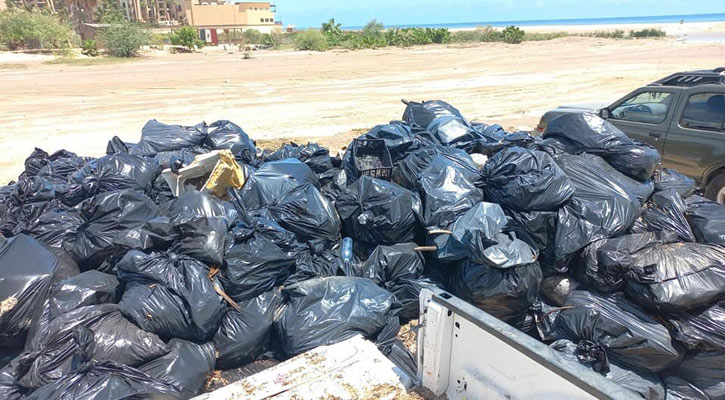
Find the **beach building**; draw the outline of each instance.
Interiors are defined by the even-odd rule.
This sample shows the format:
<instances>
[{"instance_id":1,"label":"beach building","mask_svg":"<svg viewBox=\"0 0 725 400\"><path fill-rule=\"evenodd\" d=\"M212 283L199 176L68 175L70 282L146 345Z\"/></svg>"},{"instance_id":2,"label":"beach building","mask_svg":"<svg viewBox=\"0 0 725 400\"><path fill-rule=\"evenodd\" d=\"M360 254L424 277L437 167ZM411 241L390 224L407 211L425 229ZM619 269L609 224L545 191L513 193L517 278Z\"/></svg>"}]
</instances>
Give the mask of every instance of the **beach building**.
<instances>
[{"instance_id":1,"label":"beach building","mask_svg":"<svg viewBox=\"0 0 725 400\"><path fill-rule=\"evenodd\" d=\"M183 0L183 10L186 23L199 29L223 31L242 31L250 29L254 29L264 33L270 33L274 30L281 30L281 24L275 21L276 6L267 2L242 2L232 3L214 0Z\"/></svg>"}]
</instances>

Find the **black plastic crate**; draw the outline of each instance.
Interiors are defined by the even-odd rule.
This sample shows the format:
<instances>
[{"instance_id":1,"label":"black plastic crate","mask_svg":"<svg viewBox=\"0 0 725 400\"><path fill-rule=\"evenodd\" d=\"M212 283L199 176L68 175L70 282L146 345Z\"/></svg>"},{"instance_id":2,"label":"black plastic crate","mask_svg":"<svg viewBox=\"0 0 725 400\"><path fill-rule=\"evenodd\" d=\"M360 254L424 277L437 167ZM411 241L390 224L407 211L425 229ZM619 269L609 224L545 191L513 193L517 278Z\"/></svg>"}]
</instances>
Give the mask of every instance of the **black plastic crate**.
<instances>
[{"instance_id":1,"label":"black plastic crate","mask_svg":"<svg viewBox=\"0 0 725 400\"><path fill-rule=\"evenodd\" d=\"M392 177L392 170L393 168L391 156L384 140L380 139L354 139L352 146L353 162L358 172L362 175L366 175L375 178L390 181Z\"/></svg>"}]
</instances>

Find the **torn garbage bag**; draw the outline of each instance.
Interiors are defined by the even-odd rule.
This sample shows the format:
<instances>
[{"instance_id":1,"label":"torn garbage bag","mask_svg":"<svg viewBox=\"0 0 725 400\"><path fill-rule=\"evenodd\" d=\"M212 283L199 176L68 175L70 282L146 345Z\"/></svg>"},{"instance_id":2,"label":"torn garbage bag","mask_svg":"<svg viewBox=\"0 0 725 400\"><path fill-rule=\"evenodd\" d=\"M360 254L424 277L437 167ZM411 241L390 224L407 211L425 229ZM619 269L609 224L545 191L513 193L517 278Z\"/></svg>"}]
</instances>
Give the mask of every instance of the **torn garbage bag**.
<instances>
[{"instance_id":1,"label":"torn garbage bag","mask_svg":"<svg viewBox=\"0 0 725 400\"><path fill-rule=\"evenodd\" d=\"M216 368L227 369L240 367L255 360L265 352L273 326L275 313L281 302L281 294L278 288L251 299L238 303L239 309L228 307L223 318L220 326L214 338L214 343L217 353Z\"/></svg>"},{"instance_id":2,"label":"torn garbage bag","mask_svg":"<svg viewBox=\"0 0 725 400\"><path fill-rule=\"evenodd\" d=\"M421 199L421 219L427 229L445 229L455 221L458 217L483 200L483 192L474 186L472 181L468 179L469 174L463 172L461 167L441 155L435 155L428 167L422 173L416 187Z\"/></svg>"},{"instance_id":3,"label":"torn garbage bag","mask_svg":"<svg viewBox=\"0 0 725 400\"><path fill-rule=\"evenodd\" d=\"M626 300L620 292L610 295L601 295L594 292L575 290L568 296L562 309L549 315L538 324L539 332L543 340L569 339L575 342L587 340L604 347L610 360L620 365L630 367L638 370L658 372L674 366L681 359L680 354L674 346L668 330L636 305Z\"/></svg>"},{"instance_id":4,"label":"torn garbage bag","mask_svg":"<svg viewBox=\"0 0 725 400\"><path fill-rule=\"evenodd\" d=\"M45 335L35 337L26 346L25 353L20 357L28 366L27 370L19 380L20 385L30 388L36 388L60 378L71 372L78 358L87 350L80 347L73 339L75 332L78 328L88 329L93 345L88 356L98 361L113 361L131 366L137 366L161 356L168 352L165 344L160 338L152 333L146 332L124 318L116 304L104 304L77 308L50 321Z\"/></svg>"},{"instance_id":5,"label":"torn garbage bag","mask_svg":"<svg viewBox=\"0 0 725 400\"><path fill-rule=\"evenodd\" d=\"M148 222L160 216L157 207L152 200L142 193L132 190L120 190L100 194L82 202L76 208L83 222L79 228L69 236L64 244L64 248L78 264L84 270L96 268L107 258L126 249L144 249L150 246L144 239L148 238L148 232L143 228Z\"/></svg>"},{"instance_id":6,"label":"torn garbage bag","mask_svg":"<svg viewBox=\"0 0 725 400\"><path fill-rule=\"evenodd\" d=\"M79 273L77 267L71 263L64 262L35 240L22 234L0 243L0 348L15 348L23 346L28 330L40 317L50 293L52 284Z\"/></svg>"},{"instance_id":7,"label":"torn garbage bag","mask_svg":"<svg viewBox=\"0 0 725 400\"><path fill-rule=\"evenodd\" d=\"M103 273L95 270L91 270L61 281L54 286L50 298L50 313L51 317L55 317L79 307L105 303L116 303L120 296L120 290L119 283L116 276Z\"/></svg>"},{"instance_id":8,"label":"torn garbage bag","mask_svg":"<svg viewBox=\"0 0 725 400\"><path fill-rule=\"evenodd\" d=\"M363 276L372 280L377 284L394 294L404 307L400 314L401 320L406 321L417 318L419 311L419 297L421 288L432 285L430 281L421 277L424 270L424 258L416 249L417 243L404 243L391 246L377 246L362 266Z\"/></svg>"},{"instance_id":9,"label":"torn garbage bag","mask_svg":"<svg viewBox=\"0 0 725 400\"><path fill-rule=\"evenodd\" d=\"M625 292L627 296L645 308L658 311L681 312L704 306L721 297L725 292L725 247L696 243L671 243L644 249L634 255L634 262L625 276Z\"/></svg>"},{"instance_id":10,"label":"torn garbage bag","mask_svg":"<svg viewBox=\"0 0 725 400\"><path fill-rule=\"evenodd\" d=\"M198 394L213 371L215 364L215 351L213 343L209 342L201 345L179 339L171 339L168 344L170 352L139 367L138 370L157 380L165 383L175 388L183 398L190 398Z\"/></svg>"},{"instance_id":11,"label":"torn garbage bag","mask_svg":"<svg viewBox=\"0 0 725 400\"><path fill-rule=\"evenodd\" d=\"M392 339L396 336L400 326L398 316L400 305L393 294L379 287L370 279L351 277L328 277L311 279L285 288L283 292L288 299L288 305L275 325L275 330L284 356L291 357L319 346L333 344L350 338L361 333L366 339L382 343Z\"/></svg>"},{"instance_id":12,"label":"torn garbage bag","mask_svg":"<svg viewBox=\"0 0 725 400\"><path fill-rule=\"evenodd\" d=\"M148 254L133 250L127 253L115 267L119 280L125 282L126 287L119 305L122 313L146 331L155 333L164 338L179 338L202 342L211 340L219 325L223 315L224 305L221 297L217 292L221 287L216 277L210 277L210 268L192 258L172 253L156 253Z\"/></svg>"},{"instance_id":13,"label":"torn garbage bag","mask_svg":"<svg viewBox=\"0 0 725 400\"><path fill-rule=\"evenodd\" d=\"M377 244L388 245L412 241L416 233L417 221L414 212L419 212L420 201L418 197L406 189L393 183L365 176L363 176L351 185L338 197L336 205L342 224L342 230L344 235L368 244Z\"/></svg>"},{"instance_id":14,"label":"torn garbage bag","mask_svg":"<svg viewBox=\"0 0 725 400\"><path fill-rule=\"evenodd\" d=\"M698 310L673 316L669 321L673 337L680 342L683 343L690 349L712 350L725 351L725 310L720 304L715 304L703 310Z\"/></svg>"},{"instance_id":15,"label":"torn garbage bag","mask_svg":"<svg viewBox=\"0 0 725 400\"><path fill-rule=\"evenodd\" d=\"M645 248L657 246L667 243L675 242L677 238L673 232L647 232L631 234L609 239L601 239L593 242L585 247L580 254L579 262L575 263L574 274L581 282L604 293L612 293L621 289L624 284L624 276L635 262L634 254Z\"/></svg>"},{"instance_id":16,"label":"torn garbage bag","mask_svg":"<svg viewBox=\"0 0 725 400\"><path fill-rule=\"evenodd\" d=\"M481 174L487 201L500 204L504 207L520 211L549 211L556 210L570 199L575 192L575 188L573 183L548 154L519 147L510 147L502 150L493 155L485 164Z\"/></svg>"},{"instance_id":17,"label":"torn garbage bag","mask_svg":"<svg viewBox=\"0 0 725 400\"><path fill-rule=\"evenodd\" d=\"M295 257L282 249L271 240L261 235L256 234L245 242L234 245L225 257L225 266L222 270L220 279L226 293L236 302L251 299L271 290L282 283L293 271L295 264Z\"/></svg>"},{"instance_id":18,"label":"torn garbage bag","mask_svg":"<svg viewBox=\"0 0 725 400\"><path fill-rule=\"evenodd\" d=\"M699 196L691 196L684 200L687 208L686 213L686 217L698 242L725 245L725 206L719 204Z\"/></svg>"},{"instance_id":19,"label":"torn garbage bag","mask_svg":"<svg viewBox=\"0 0 725 400\"><path fill-rule=\"evenodd\" d=\"M593 357L582 350L582 346L565 339L554 341L549 347L561 353L567 359L591 367L596 371L601 373L607 378L623 387L632 391L640 395L643 399L650 400L661 400L665 399L665 389L657 374L649 372L639 372L623 368L614 363L609 363L606 371L597 371L597 363L600 362L599 357ZM604 352L603 356L606 363L606 355Z\"/></svg>"},{"instance_id":20,"label":"torn garbage bag","mask_svg":"<svg viewBox=\"0 0 725 400\"><path fill-rule=\"evenodd\" d=\"M548 276L542 280L541 287L541 294L545 300L556 306L562 306L565 302L567 297L580 286L580 283L567 275L561 274L557 274Z\"/></svg>"},{"instance_id":21,"label":"torn garbage bag","mask_svg":"<svg viewBox=\"0 0 725 400\"><path fill-rule=\"evenodd\" d=\"M194 126L167 125L154 119L147 122L142 129L141 141L129 149L130 154L146 156L153 156L160 152L171 151L200 147L204 142L207 136L208 130L207 124L203 122Z\"/></svg>"},{"instance_id":22,"label":"torn garbage bag","mask_svg":"<svg viewBox=\"0 0 725 400\"><path fill-rule=\"evenodd\" d=\"M269 207L270 214L282 227L294 233L300 243L316 240L323 240L329 243L335 243L339 240L340 230L340 220L335 208L319 191L313 184L305 184L291 190L283 197Z\"/></svg>"},{"instance_id":23,"label":"torn garbage bag","mask_svg":"<svg viewBox=\"0 0 725 400\"><path fill-rule=\"evenodd\" d=\"M283 160L266 162L250 176L240 193L244 205L247 210L257 210L265 207L283 198L285 194L296 187L309 183L319 189L319 179L309 167L297 159L285 159Z\"/></svg>"},{"instance_id":24,"label":"torn garbage bag","mask_svg":"<svg viewBox=\"0 0 725 400\"><path fill-rule=\"evenodd\" d=\"M721 351L697 351L689 351L675 371L677 375L686 380L702 391L711 399L725 399L725 371L722 366L725 365L725 352Z\"/></svg>"},{"instance_id":25,"label":"torn garbage bag","mask_svg":"<svg viewBox=\"0 0 725 400\"><path fill-rule=\"evenodd\" d=\"M231 151L237 161L246 164L251 164L256 158L256 148L254 143L242 128L232 122L225 120L219 120L209 125L209 128L213 128L206 138L204 144L209 150L218 150L227 149Z\"/></svg>"},{"instance_id":26,"label":"torn garbage bag","mask_svg":"<svg viewBox=\"0 0 725 400\"><path fill-rule=\"evenodd\" d=\"M635 222L630 230L635 233L648 232L675 232L680 241L689 242L697 241L685 216L686 206L684 202L676 191L672 190L656 192L646 204L642 214Z\"/></svg>"}]
</instances>

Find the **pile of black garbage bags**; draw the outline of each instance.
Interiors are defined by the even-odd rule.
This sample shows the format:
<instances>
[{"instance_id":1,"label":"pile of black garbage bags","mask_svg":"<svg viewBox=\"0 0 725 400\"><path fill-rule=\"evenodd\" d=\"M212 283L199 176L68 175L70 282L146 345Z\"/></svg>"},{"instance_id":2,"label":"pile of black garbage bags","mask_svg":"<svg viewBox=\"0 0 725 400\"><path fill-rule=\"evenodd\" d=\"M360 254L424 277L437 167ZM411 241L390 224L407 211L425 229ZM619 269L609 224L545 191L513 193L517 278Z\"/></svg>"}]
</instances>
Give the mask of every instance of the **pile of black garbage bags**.
<instances>
[{"instance_id":1,"label":"pile of black garbage bags","mask_svg":"<svg viewBox=\"0 0 725 400\"><path fill-rule=\"evenodd\" d=\"M18 179L0 190L0 399L104 399L134 397L187 398L199 394L212 371L237 369L258 359L285 360L321 345L333 344L361 333L407 371L415 370L413 359L396 336L401 325L418 316L420 290L439 286L535 337L569 358L650 399L725 399L725 208L697 195L694 180L660 166L659 152L646 144L635 142L609 123L593 115L575 114L555 118L540 137L466 120L457 109L442 101L407 102L402 121L376 126L358 140L384 142L381 169L390 173L370 173L375 153L359 159L353 142L341 157L316 144L288 144L279 149L261 151L241 128L228 120L193 126L167 125L153 120L144 125L139 143L111 139L104 157L88 159L64 150L51 154L35 149ZM193 190L176 198L160 174L165 169L179 170L198 155L217 150L230 150L248 177L242 189L229 189L224 199Z\"/></svg>"}]
</instances>

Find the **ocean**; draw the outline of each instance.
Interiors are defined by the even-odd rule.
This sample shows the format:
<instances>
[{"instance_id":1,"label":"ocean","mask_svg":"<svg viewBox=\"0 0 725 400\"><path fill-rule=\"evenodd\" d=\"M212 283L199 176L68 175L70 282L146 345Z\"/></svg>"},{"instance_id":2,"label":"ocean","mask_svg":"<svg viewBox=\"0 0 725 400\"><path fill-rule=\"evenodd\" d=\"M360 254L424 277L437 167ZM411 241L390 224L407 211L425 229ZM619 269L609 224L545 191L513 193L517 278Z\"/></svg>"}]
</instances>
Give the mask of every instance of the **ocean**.
<instances>
[{"instance_id":1,"label":"ocean","mask_svg":"<svg viewBox=\"0 0 725 400\"><path fill-rule=\"evenodd\" d=\"M513 25L522 27L529 26L554 25L593 25L626 24L665 23L694 22L710 22L725 21L725 13L717 13L715 14L703 14L681 15L626 17L603 18L565 19L535 20L505 21L494 21L451 23L421 24L385 25L386 28L424 27L434 28L474 28L480 26L504 27ZM342 28L348 30L360 30L364 26L343 26Z\"/></svg>"}]
</instances>

